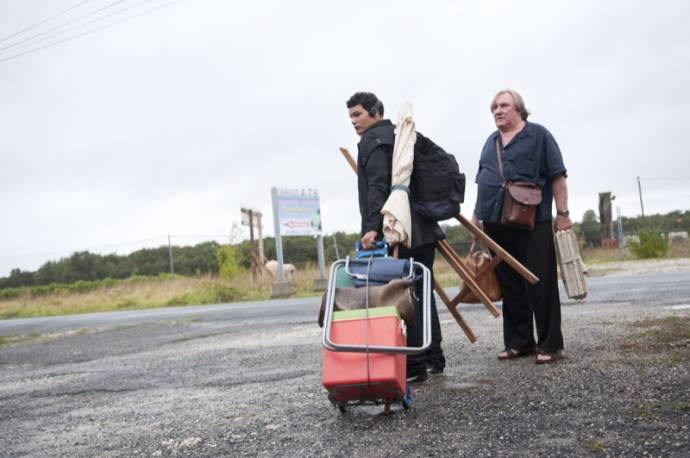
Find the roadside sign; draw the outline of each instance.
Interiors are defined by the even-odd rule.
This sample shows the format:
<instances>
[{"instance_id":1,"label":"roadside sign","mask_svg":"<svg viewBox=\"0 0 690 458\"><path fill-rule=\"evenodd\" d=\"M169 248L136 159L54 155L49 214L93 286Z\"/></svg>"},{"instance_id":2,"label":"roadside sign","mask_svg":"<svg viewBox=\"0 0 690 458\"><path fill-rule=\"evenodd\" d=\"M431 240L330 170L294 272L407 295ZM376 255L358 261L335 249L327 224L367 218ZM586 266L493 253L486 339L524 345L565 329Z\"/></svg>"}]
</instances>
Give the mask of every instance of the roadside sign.
<instances>
[{"instance_id":1,"label":"roadside sign","mask_svg":"<svg viewBox=\"0 0 690 458\"><path fill-rule=\"evenodd\" d=\"M262 215L260 211L254 209L246 208L241 208L241 224L247 226L252 226L258 229L261 219ZM253 223L254 224L250 224L250 211L252 215Z\"/></svg>"},{"instance_id":2,"label":"roadside sign","mask_svg":"<svg viewBox=\"0 0 690 458\"><path fill-rule=\"evenodd\" d=\"M283 272L283 257L282 236L296 236L300 235L315 236L317 240L317 253L319 262L321 282L325 282L325 258L324 254L320 208L318 192L314 189L281 189L273 187L271 191L276 245L276 255L278 263L276 286L285 283Z\"/></svg>"},{"instance_id":3,"label":"roadside sign","mask_svg":"<svg viewBox=\"0 0 690 458\"><path fill-rule=\"evenodd\" d=\"M316 189L282 189L276 188L276 208L278 215L280 234L284 236L320 236L322 231L321 224L320 206L318 192Z\"/></svg>"}]
</instances>

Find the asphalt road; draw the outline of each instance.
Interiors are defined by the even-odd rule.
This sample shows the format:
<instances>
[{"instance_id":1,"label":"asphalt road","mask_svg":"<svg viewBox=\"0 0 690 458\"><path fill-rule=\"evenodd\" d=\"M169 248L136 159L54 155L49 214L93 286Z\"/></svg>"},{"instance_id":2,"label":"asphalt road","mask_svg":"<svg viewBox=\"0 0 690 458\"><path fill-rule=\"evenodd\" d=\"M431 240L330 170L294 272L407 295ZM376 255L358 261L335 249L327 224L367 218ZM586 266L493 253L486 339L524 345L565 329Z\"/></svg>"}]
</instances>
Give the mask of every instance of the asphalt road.
<instances>
[{"instance_id":1,"label":"asphalt road","mask_svg":"<svg viewBox=\"0 0 690 458\"><path fill-rule=\"evenodd\" d=\"M38 333L43 334L64 332L72 330L137 325L148 322L169 321L196 321L205 323L212 327L214 322L219 331L229 331L236 327L272 326L278 324L300 324L313 322L315 310L319 307L320 298L289 299L160 309L110 312L51 317L4 320L0 321L0 336L7 336ZM589 294L585 302L589 304L603 303L644 304L651 306L669 305L690 303L690 273L684 272L629 276L597 277L588 279ZM561 287L561 296L564 306L577 305L583 302L568 299ZM449 294L457 293L457 288L448 288ZM481 308L481 305L469 305L462 308ZM291 313L280 313L276 311L288 309ZM440 311L449 315L442 306Z\"/></svg>"},{"instance_id":2,"label":"asphalt road","mask_svg":"<svg viewBox=\"0 0 690 458\"><path fill-rule=\"evenodd\" d=\"M26 339L15 344L0 346L0 456L417 456L574 455L587 453L590 433L627 427L626 410L609 426L615 408L605 404L612 397L603 392L601 405L579 406L577 399L558 394L565 404L556 408L574 410L566 420L545 408L556 401L549 385L521 400L500 397L505 384L536 383L554 379L564 386L577 380L600 360L589 360L591 350L615 352L615 346L600 343L624 335L628 322L636 317L681 312L690 301L690 272L619 277L590 278L590 294L586 302L564 301L565 344L580 356L539 375L533 365L510 366L516 373L506 374L493 355L501 346L501 320L494 320L479 305L461 308L481 340L470 346L445 309L441 313L448 367L446 374L413 389L413 410L396 410L392 417L382 416L380 407L362 407L341 415L328 402L320 381L320 329L316 326L317 298L0 321L0 336L25 335ZM643 452L682 457L690 448L686 442L689 432L672 422L663 429L678 436L669 436L657 447L651 439L611 441L611 453L639 455ZM593 386L578 383L567 392L585 397ZM561 437L544 436L544 430L564 428ZM515 427L531 432L526 436L514 433ZM674 378L685 384L685 373ZM677 389L667 384L673 396Z\"/></svg>"}]
</instances>

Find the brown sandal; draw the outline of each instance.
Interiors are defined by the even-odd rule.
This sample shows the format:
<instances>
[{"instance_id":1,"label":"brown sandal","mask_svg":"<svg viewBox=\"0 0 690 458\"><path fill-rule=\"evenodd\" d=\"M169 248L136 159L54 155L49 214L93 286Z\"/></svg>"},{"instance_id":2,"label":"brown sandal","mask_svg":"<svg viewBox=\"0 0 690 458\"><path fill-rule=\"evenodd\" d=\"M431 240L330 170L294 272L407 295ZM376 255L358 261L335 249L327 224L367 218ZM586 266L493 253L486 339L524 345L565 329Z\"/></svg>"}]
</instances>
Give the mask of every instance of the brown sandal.
<instances>
[{"instance_id":1,"label":"brown sandal","mask_svg":"<svg viewBox=\"0 0 690 458\"><path fill-rule=\"evenodd\" d=\"M509 348L505 348L503 351L499 352L497 356L498 360L503 361L514 359L527 356L534 354L534 350L530 349L525 350L521 350Z\"/></svg>"},{"instance_id":2,"label":"brown sandal","mask_svg":"<svg viewBox=\"0 0 690 458\"><path fill-rule=\"evenodd\" d=\"M536 365L550 364L554 363L561 359L562 355L558 352L552 352L538 351L535 361ZM547 357L543 359L539 359L540 356Z\"/></svg>"}]
</instances>

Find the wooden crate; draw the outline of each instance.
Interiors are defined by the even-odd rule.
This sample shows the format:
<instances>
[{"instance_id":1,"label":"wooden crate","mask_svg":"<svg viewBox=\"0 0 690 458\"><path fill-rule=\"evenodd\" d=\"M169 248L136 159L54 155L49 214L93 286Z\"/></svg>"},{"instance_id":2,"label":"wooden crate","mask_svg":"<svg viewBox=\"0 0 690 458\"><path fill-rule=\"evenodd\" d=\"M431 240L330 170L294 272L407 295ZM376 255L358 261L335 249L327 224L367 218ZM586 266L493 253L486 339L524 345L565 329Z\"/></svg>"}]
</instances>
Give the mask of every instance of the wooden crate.
<instances>
[{"instance_id":1,"label":"wooden crate","mask_svg":"<svg viewBox=\"0 0 690 458\"><path fill-rule=\"evenodd\" d=\"M587 294L587 287L584 272L583 263L579 251L579 246L575 235L573 229L555 232L556 250L558 255L560 271L562 280L569 298L578 299L584 299Z\"/></svg>"}]
</instances>

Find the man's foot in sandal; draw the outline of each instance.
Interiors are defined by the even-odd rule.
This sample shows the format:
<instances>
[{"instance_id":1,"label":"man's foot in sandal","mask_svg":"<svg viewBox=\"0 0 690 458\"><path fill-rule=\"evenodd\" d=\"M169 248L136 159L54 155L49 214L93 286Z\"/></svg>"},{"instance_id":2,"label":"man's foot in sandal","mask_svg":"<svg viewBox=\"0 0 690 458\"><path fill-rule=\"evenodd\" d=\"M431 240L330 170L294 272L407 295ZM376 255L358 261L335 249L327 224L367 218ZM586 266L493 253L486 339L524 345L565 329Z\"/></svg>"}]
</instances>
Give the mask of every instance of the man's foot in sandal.
<instances>
[{"instance_id":1,"label":"man's foot in sandal","mask_svg":"<svg viewBox=\"0 0 690 458\"><path fill-rule=\"evenodd\" d=\"M537 352L536 359L536 365L546 364L550 364L554 363L562 358L560 352L547 352L541 351Z\"/></svg>"},{"instance_id":2,"label":"man's foot in sandal","mask_svg":"<svg viewBox=\"0 0 690 458\"><path fill-rule=\"evenodd\" d=\"M534 354L534 349L525 349L521 350L509 348L507 348L497 354L498 360L503 361L528 356Z\"/></svg>"}]
</instances>

